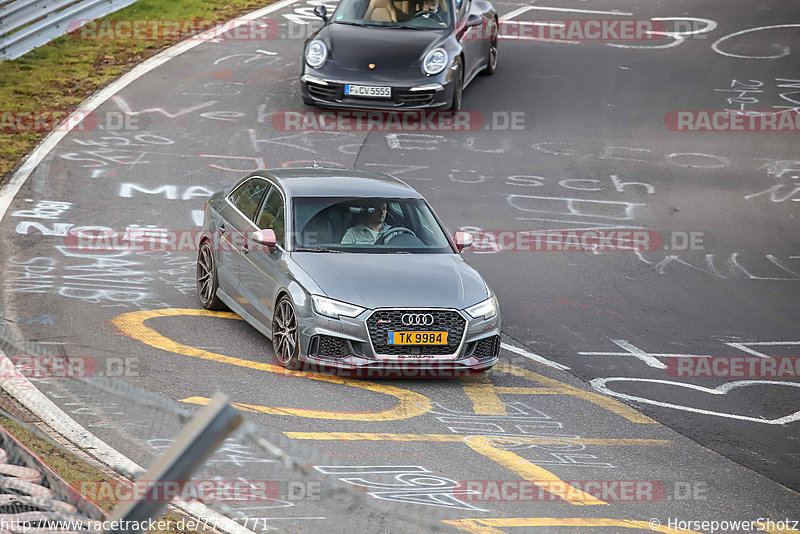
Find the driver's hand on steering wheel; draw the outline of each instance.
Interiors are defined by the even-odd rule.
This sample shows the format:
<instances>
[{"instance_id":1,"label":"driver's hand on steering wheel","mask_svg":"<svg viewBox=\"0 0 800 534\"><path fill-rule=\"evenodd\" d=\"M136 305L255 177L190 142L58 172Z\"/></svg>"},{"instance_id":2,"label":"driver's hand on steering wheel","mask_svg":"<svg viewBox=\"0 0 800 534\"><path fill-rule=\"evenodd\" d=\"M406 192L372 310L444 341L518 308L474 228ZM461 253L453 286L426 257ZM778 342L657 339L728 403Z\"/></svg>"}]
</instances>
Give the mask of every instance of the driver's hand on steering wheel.
<instances>
[{"instance_id":1,"label":"driver's hand on steering wheel","mask_svg":"<svg viewBox=\"0 0 800 534\"><path fill-rule=\"evenodd\" d=\"M411 230L405 227L399 226L391 227L387 229L378 235L374 243L376 245L385 245L395 237L402 234L409 234L416 237L416 234Z\"/></svg>"}]
</instances>

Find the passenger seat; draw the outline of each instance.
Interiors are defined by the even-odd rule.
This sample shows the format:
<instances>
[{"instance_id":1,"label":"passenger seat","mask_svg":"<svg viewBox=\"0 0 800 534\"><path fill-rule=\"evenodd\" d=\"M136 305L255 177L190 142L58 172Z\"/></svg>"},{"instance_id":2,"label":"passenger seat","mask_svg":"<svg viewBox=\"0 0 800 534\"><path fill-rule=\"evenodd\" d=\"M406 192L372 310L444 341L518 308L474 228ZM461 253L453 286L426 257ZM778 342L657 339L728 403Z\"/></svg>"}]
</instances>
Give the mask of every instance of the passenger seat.
<instances>
[{"instance_id":1,"label":"passenger seat","mask_svg":"<svg viewBox=\"0 0 800 534\"><path fill-rule=\"evenodd\" d=\"M364 20L378 22L397 22L397 15L392 0L371 0L368 8L364 16Z\"/></svg>"}]
</instances>

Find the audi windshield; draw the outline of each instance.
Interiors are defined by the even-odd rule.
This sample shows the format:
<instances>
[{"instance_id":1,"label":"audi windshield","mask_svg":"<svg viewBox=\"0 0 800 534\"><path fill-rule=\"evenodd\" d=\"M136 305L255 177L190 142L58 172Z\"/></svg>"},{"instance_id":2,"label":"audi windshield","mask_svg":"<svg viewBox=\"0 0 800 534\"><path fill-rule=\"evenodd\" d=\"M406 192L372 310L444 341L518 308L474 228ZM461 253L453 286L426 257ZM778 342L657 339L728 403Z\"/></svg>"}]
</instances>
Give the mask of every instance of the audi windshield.
<instances>
[{"instance_id":1,"label":"audi windshield","mask_svg":"<svg viewBox=\"0 0 800 534\"><path fill-rule=\"evenodd\" d=\"M401 199L350 197L337 198L293 198L294 233L293 243L295 252L350 252L383 254L392 253L454 253L446 233L429 207L423 199Z\"/></svg>"}]
</instances>

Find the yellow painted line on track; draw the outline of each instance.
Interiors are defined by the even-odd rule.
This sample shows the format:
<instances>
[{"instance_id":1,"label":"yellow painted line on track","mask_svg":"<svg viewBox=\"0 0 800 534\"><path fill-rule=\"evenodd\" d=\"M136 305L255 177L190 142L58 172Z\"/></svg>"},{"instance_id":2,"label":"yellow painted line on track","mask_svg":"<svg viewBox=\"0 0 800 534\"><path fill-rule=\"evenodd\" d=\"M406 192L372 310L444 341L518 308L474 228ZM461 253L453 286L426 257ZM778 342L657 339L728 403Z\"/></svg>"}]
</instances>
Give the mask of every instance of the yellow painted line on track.
<instances>
[{"instance_id":1,"label":"yellow painted line on track","mask_svg":"<svg viewBox=\"0 0 800 534\"><path fill-rule=\"evenodd\" d=\"M114 318L112 322L120 331L134 339L158 349L205 360L283 375L310 379L359 388L395 397L399 400L399 405L382 411L353 412L316 410L287 407L259 407L261 413L269 413L319 419L369 421L387 421L405 419L424 414L433 409L432 403L428 397L404 388L324 374L290 370L277 365L258 362L210 352L177 342L166 337L144 324L149 319L168 317L193 316L210 317L242 320L239 316L230 312L222 312L199 309L170 309L130 312Z\"/></svg>"},{"instance_id":2,"label":"yellow painted line on track","mask_svg":"<svg viewBox=\"0 0 800 534\"><path fill-rule=\"evenodd\" d=\"M112 322L121 332L139 341L162 350L215 362L296 377L300 377L364 389L392 396L401 401L395 408L371 412L345 412L283 407L267 407L256 405L241 405L251 407L252 411L321 419L376 421L399 420L421 415L432 409L432 403L428 397L404 388L332 375L300 371L289 370L277 365L258 362L210 352L177 342L166 337L144 324L149 319L165 317L194 316L242 320L239 316L230 312L221 312L202 309L167 309L131 312L115 317ZM519 367L501 362L494 367L493 372L509 374L523 378L535 383L540 387L516 387L494 386L489 375L470 381L463 382L466 393L472 401L476 414L506 414L506 409L498 394L556 394L567 395L587 401L619 415L634 423L656 423L651 419L618 401L602 395L583 390Z\"/></svg>"},{"instance_id":3,"label":"yellow painted line on track","mask_svg":"<svg viewBox=\"0 0 800 534\"><path fill-rule=\"evenodd\" d=\"M560 389L545 387L522 387L496 386L494 390L498 393L514 394L537 395L557 395L566 394Z\"/></svg>"},{"instance_id":4,"label":"yellow painted line on track","mask_svg":"<svg viewBox=\"0 0 800 534\"><path fill-rule=\"evenodd\" d=\"M484 375L474 379L463 380L462 385L465 393L471 400L476 414L507 415L506 405L500 400L500 394L525 395L568 395L594 404L623 417L631 422L645 424L653 424L657 422L618 401L606 396L577 388L526 369L506 363L500 362L492 370L492 374ZM517 376L539 385L536 387L496 386L491 383L491 376L495 373L502 373Z\"/></svg>"},{"instance_id":5,"label":"yellow painted line on track","mask_svg":"<svg viewBox=\"0 0 800 534\"><path fill-rule=\"evenodd\" d=\"M473 450L485 456L500 465L514 472L524 479L530 481L535 485L541 487L565 501L575 505L607 505L607 503L566 483L549 471L523 458L512 451L495 446L490 436L470 436L463 441Z\"/></svg>"},{"instance_id":6,"label":"yellow painted line on track","mask_svg":"<svg viewBox=\"0 0 800 534\"><path fill-rule=\"evenodd\" d=\"M606 396L577 388L554 379L549 378L520 367L500 362L491 371L509 374L529 380L545 388L519 388L509 387L495 388L497 393L515 394L559 394L568 395L591 403L617 414L634 423L655 424L654 420L618 401Z\"/></svg>"},{"instance_id":7,"label":"yellow painted line on track","mask_svg":"<svg viewBox=\"0 0 800 534\"><path fill-rule=\"evenodd\" d=\"M462 385L465 393L472 402L475 414L499 414L506 415L506 407L497 394L497 389L491 382L488 374L483 374L473 378L462 380Z\"/></svg>"},{"instance_id":8,"label":"yellow painted line on track","mask_svg":"<svg viewBox=\"0 0 800 534\"><path fill-rule=\"evenodd\" d=\"M610 527L636 529L667 534L703 534L694 530L681 530L645 521L628 520L607 518L530 518L493 518L444 520L443 522L473 534L506 534L498 528L531 527Z\"/></svg>"},{"instance_id":9,"label":"yellow painted line on track","mask_svg":"<svg viewBox=\"0 0 800 534\"><path fill-rule=\"evenodd\" d=\"M416 441L429 442L463 442L469 436L453 434L413 434L338 432L284 432L284 434L293 439L321 440L368 441L389 441L412 442ZM588 445L609 446L657 446L666 447L673 446L673 442L669 440L649 439L583 438L576 440L554 437L550 438L515 436L489 435L485 437L495 440L512 440L516 443L580 442Z\"/></svg>"},{"instance_id":10,"label":"yellow painted line on track","mask_svg":"<svg viewBox=\"0 0 800 534\"><path fill-rule=\"evenodd\" d=\"M535 443L559 441L571 441L548 438L533 438L510 436L503 436L439 434L406 434L331 432L284 432L291 439L330 440L355 441L388 441L411 442L415 441L432 442L462 442L475 451L540 487L573 505L607 505L605 502L568 484L549 471L502 447L502 442L525 443ZM589 439L579 441L601 445L645 445L671 446L671 441L664 440Z\"/></svg>"}]
</instances>

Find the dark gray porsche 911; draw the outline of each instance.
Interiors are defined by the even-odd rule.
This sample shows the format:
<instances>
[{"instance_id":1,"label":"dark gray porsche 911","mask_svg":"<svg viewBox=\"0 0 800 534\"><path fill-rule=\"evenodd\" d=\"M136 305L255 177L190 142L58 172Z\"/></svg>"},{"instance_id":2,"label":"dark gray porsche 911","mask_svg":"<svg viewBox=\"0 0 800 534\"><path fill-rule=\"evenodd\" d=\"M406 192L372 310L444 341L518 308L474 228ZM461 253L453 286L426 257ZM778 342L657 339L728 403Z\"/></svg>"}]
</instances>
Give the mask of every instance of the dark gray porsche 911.
<instances>
[{"instance_id":1,"label":"dark gray porsche 911","mask_svg":"<svg viewBox=\"0 0 800 534\"><path fill-rule=\"evenodd\" d=\"M494 8L488 0L342 0L329 20L325 7L320 5L315 8L315 13L324 19L325 25L307 40L304 47L301 77L301 93L305 104L332 107L381 109L429 109L460 110L462 89L480 72L493 73L497 65L498 18Z\"/></svg>"},{"instance_id":2,"label":"dark gray porsche 911","mask_svg":"<svg viewBox=\"0 0 800 534\"><path fill-rule=\"evenodd\" d=\"M357 170L311 168L258 171L215 193L208 199L197 265L197 288L202 305L209 309L230 308L271 340L279 364L296 369L303 362L344 369L403 369L447 371L484 371L497 363L500 340L500 316L496 298L480 275L464 261L459 251L472 244L472 235L457 231L452 239L421 195L405 183L388 175Z\"/></svg>"}]
</instances>

